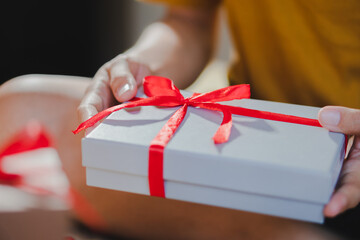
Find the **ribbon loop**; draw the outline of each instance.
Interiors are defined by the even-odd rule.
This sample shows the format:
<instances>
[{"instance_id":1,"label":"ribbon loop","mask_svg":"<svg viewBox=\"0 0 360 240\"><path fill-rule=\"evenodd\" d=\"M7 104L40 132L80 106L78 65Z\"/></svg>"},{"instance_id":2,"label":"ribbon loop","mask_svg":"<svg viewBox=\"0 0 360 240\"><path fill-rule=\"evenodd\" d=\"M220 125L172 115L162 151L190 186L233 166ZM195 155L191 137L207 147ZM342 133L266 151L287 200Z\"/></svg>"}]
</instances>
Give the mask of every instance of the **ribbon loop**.
<instances>
[{"instance_id":1,"label":"ribbon loop","mask_svg":"<svg viewBox=\"0 0 360 240\"><path fill-rule=\"evenodd\" d=\"M229 101L233 100L238 99L250 98L250 85L246 84L241 84L243 85L236 85L219 89L211 92L195 95L197 96L191 97L192 102L193 101L200 102L218 102Z\"/></svg>"},{"instance_id":2,"label":"ribbon loop","mask_svg":"<svg viewBox=\"0 0 360 240\"><path fill-rule=\"evenodd\" d=\"M159 96L170 96L178 98L179 102L184 100L184 98L177 87L176 87L170 79L162 77L156 76L148 76L144 78L143 86L144 90L144 92L148 97Z\"/></svg>"}]
</instances>

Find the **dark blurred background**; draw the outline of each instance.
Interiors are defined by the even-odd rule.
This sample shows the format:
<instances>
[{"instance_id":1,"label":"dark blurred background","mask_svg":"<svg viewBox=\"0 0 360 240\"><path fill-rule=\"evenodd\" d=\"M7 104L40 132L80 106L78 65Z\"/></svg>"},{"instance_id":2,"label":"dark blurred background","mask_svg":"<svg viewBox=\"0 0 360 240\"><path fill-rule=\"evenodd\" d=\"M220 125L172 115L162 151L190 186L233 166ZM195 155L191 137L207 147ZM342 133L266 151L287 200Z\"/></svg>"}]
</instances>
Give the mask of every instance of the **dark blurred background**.
<instances>
[{"instance_id":1,"label":"dark blurred background","mask_svg":"<svg viewBox=\"0 0 360 240\"><path fill-rule=\"evenodd\" d=\"M106 62L131 46L146 25L162 15L162 7L149 5L130 0L85 0L73 1L67 0L59 1L37 0L3 1L0 11L0 44L2 69L0 73L0 84L16 76L33 73L52 74L59 74L92 77L99 67Z\"/></svg>"}]
</instances>

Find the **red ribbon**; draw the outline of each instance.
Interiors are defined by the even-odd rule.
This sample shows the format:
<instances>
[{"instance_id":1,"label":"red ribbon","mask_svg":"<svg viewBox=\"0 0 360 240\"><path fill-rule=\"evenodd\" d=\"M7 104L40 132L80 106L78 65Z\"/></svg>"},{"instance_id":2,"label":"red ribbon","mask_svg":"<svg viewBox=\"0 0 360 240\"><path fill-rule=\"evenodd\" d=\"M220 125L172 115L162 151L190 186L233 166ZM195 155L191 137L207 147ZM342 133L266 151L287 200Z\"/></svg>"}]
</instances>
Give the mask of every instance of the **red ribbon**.
<instances>
[{"instance_id":1,"label":"red ribbon","mask_svg":"<svg viewBox=\"0 0 360 240\"><path fill-rule=\"evenodd\" d=\"M73 132L75 134L93 125L113 112L126 108L130 108L140 106L156 106L169 107L182 106L172 116L156 136L151 142L149 150L149 161L148 174L150 194L152 196L165 197L163 173L163 154L166 146L183 120L186 114L188 106L207 109L215 111L219 111L223 113L223 121L213 137L214 143L218 144L227 142L230 135L232 123L232 114L264 119L320 127L318 120L276 113L218 104L217 102L227 101L246 98L250 98L250 89L249 85L236 85L216 90L211 92L199 94L197 93L188 98L184 98L178 89L171 80L163 77L155 76L149 76L144 78L143 86L144 92L149 98L134 98L131 102L125 103L111 107L97 114L79 125Z\"/></svg>"},{"instance_id":2,"label":"red ribbon","mask_svg":"<svg viewBox=\"0 0 360 240\"><path fill-rule=\"evenodd\" d=\"M53 145L44 127L39 123L35 121L31 121L11 139L9 143L0 153L0 184L7 184L16 187L20 187L24 190L31 191L32 193L43 194L50 194L57 195L56 193L46 189L32 185L27 184L24 180L25 176L18 174L7 173L3 168L2 161L6 156L42 148L53 147ZM92 205L74 188L70 187L67 195L60 195L66 202L70 202L74 211L79 215L85 223L94 228L100 230L104 228L105 222ZM44 171L44 169L40 169L40 174ZM48 171L53 169L45 169Z\"/></svg>"},{"instance_id":3,"label":"red ribbon","mask_svg":"<svg viewBox=\"0 0 360 240\"><path fill-rule=\"evenodd\" d=\"M38 123L33 121L28 123L25 128L18 132L10 142L10 144L5 147L0 153L0 183L13 184L17 184L21 181L22 177L21 175L9 173L3 170L2 163L3 158L6 156L19 153L36 149L41 148L50 147L50 143L49 139L46 134L43 127Z\"/></svg>"}]
</instances>

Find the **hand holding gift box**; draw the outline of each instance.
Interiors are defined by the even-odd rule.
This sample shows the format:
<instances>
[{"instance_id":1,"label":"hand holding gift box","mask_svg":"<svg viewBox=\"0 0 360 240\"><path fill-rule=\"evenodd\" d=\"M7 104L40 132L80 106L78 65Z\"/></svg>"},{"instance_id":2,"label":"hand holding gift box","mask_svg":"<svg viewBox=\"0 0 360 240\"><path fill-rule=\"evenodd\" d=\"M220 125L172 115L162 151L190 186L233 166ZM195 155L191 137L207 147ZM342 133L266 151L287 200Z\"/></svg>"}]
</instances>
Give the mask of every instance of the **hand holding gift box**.
<instances>
[{"instance_id":1,"label":"hand holding gift box","mask_svg":"<svg viewBox=\"0 0 360 240\"><path fill-rule=\"evenodd\" d=\"M356 207L359 203L359 189L355 186L358 186L357 180L359 175L360 154L360 110L337 106L325 106L319 113L319 120L324 127L329 130L335 132L352 135L349 139L348 152L342 169L340 178L341 180L339 185L332 197L329 203L325 206L324 211L325 216L330 217L334 217L348 209Z\"/></svg>"},{"instance_id":2,"label":"hand holding gift box","mask_svg":"<svg viewBox=\"0 0 360 240\"><path fill-rule=\"evenodd\" d=\"M144 83L144 91L150 98L139 99L107 109L80 125L76 132L94 124L112 112L128 107L156 105L172 107L182 105L167 122L168 109L162 108L146 107L135 113L117 112L113 114L83 140L83 160L87 170L87 180L89 185L153 195L176 199L264 213L312 221L322 221L322 207L329 199L339 173L344 152L344 135L331 133L321 128L315 116L318 109L300 106L252 100L235 100L221 106L217 101L227 101L249 97L248 86L234 86L204 94L195 94L185 99L169 79L157 77L148 77ZM185 121L170 143L165 147L184 117L188 105L223 112L224 118L214 137L214 143L223 143L217 147L208 139L209 131L219 120L219 115L211 111L199 109L190 109ZM318 157L321 148L329 149L327 154ZM149 123L131 127L140 119ZM235 114L233 132L230 136L232 122L231 114ZM149 178L149 188L147 184L146 174ZM151 141L149 154L146 153ZM149 157L149 162L143 160Z\"/></svg>"}]
</instances>

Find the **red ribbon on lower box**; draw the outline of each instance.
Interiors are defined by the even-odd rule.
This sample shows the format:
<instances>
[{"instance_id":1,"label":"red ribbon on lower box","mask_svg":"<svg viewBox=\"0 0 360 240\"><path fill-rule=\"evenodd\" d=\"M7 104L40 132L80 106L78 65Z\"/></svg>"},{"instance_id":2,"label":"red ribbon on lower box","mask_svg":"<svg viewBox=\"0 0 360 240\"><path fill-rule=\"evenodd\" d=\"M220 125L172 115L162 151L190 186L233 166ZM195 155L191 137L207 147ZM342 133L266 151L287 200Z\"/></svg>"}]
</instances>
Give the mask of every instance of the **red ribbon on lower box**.
<instances>
[{"instance_id":1,"label":"red ribbon on lower box","mask_svg":"<svg viewBox=\"0 0 360 240\"><path fill-rule=\"evenodd\" d=\"M39 123L35 122L30 122L19 132L14 137L8 146L5 147L0 153L0 183L3 183L13 185L25 184L21 181L23 176L18 174L10 173L6 172L3 168L3 164L2 163L5 156L7 156L19 153L33 150L41 148L51 147L51 143L48 137L43 128Z\"/></svg>"},{"instance_id":2,"label":"red ribbon on lower box","mask_svg":"<svg viewBox=\"0 0 360 240\"><path fill-rule=\"evenodd\" d=\"M38 162L37 159L30 159L26 158L25 160L29 160L30 168L22 166L26 161L19 162L23 156L11 159L6 159L7 157L36 150L54 147L50 138L44 127L38 121L31 121L14 136L0 153L0 183L32 193L36 195L51 195L59 197L61 200L72 208L83 222L92 227L100 230L105 228L105 222L97 211L79 191L67 185L67 180L60 166L54 165L55 163L49 159L50 165ZM9 172L9 169L5 165L10 162L13 162L13 172ZM44 180L38 178L42 176L51 183L45 185L40 181ZM45 157L55 157L51 155ZM35 158L40 156L36 154Z\"/></svg>"},{"instance_id":3,"label":"red ribbon on lower box","mask_svg":"<svg viewBox=\"0 0 360 240\"><path fill-rule=\"evenodd\" d=\"M227 87L210 92L199 94L197 93L188 98L184 98L178 89L171 80L163 77L155 76L149 76L144 78L143 86L144 92L149 98L134 98L129 102L111 107L97 114L79 125L73 132L75 134L93 125L113 112L126 108L142 106L151 106L172 107L181 106L171 117L158 134L151 142L149 149L149 161L148 174L150 194L152 196L165 197L163 173L163 154L166 146L185 117L188 106L202 108L215 111L219 111L223 113L223 121L213 137L214 143L218 144L227 142L231 133L232 121L232 114L263 119L306 125L317 127L321 127L320 123L316 119L312 119L289 115L238 107L223 105L216 102L220 102L246 98L250 98L250 86L245 84Z\"/></svg>"}]
</instances>

